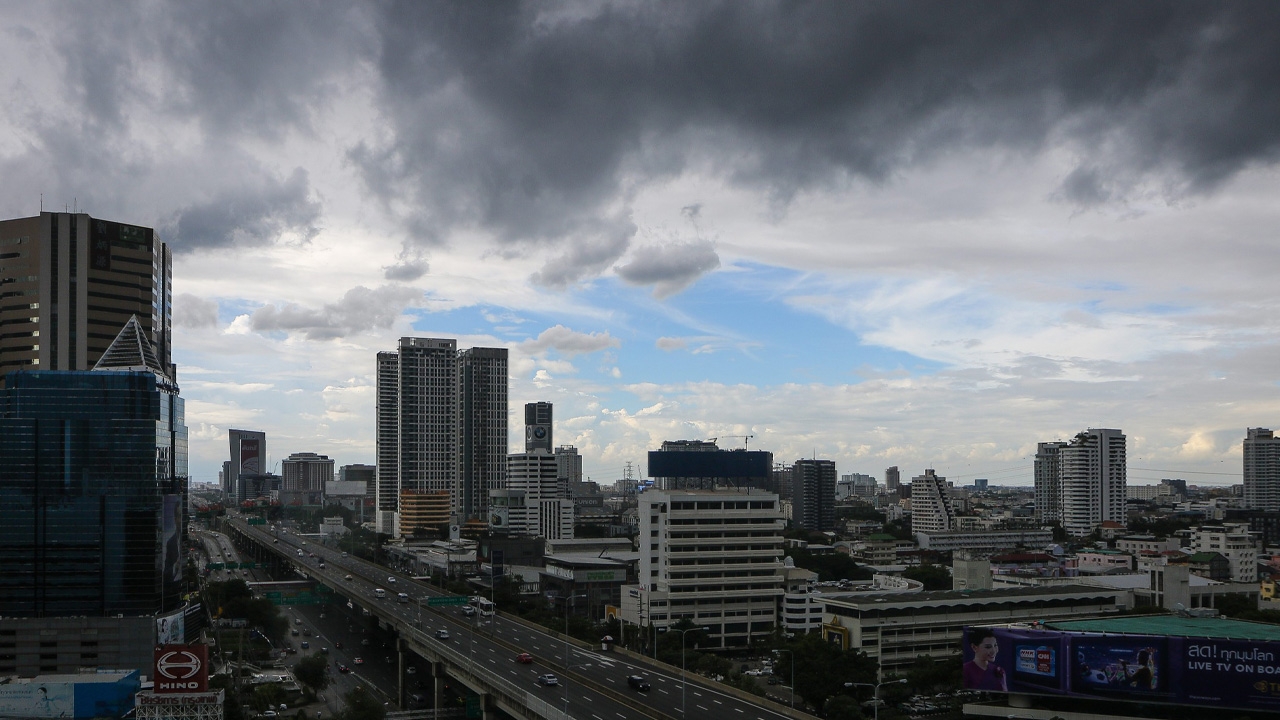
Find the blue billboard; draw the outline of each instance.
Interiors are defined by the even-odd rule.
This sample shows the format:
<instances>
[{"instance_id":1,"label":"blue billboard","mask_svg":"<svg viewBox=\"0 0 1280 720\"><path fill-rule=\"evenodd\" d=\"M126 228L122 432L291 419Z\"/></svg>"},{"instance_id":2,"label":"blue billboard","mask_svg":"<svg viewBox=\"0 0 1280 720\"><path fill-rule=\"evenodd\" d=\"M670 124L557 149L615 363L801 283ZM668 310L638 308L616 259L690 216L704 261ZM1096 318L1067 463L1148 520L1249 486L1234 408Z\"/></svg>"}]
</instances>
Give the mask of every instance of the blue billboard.
<instances>
[{"instance_id":1,"label":"blue billboard","mask_svg":"<svg viewBox=\"0 0 1280 720\"><path fill-rule=\"evenodd\" d=\"M1010 627L971 627L965 629L962 678L966 688L986 691L1095 697L1140 702L1159 702L1251 710L1280 711L1280 642L1147 635L1091 633Z\"/></svg>"}]
</instances>

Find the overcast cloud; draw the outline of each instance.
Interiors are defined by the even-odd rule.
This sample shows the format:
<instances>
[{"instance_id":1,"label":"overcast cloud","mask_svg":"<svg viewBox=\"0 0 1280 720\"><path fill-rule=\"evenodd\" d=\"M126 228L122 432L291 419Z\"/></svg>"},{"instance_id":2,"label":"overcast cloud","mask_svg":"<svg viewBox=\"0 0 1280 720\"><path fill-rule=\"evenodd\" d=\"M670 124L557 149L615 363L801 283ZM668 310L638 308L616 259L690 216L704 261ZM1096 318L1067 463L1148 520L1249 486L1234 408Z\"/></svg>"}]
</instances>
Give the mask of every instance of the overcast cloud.
<instances>
[{"instance_id":1,"label":"overcast cloud","mask_svg":"<svg viewBox=\"0 0 1280 720\"><path fill-rule=\"evenodd\" d=\"M1280 6L1272 2L746 2L652 3L614 2L0 3L0 213L13 218L66 207L157 229L175 251L175 357L184 368L196 479L215 477L229 423L258 422L281 451L328 451L342 462L372 462L372 358L406 335L459 338L459 344L513 347L512 403L549 398L590 468L605 481L666 438L752 434L783 461L817 452L837 459L842 473L936 465L941 473L1023 463L1034 442L1099 424L1127 429L1133 455L1201 480L1230 482L1245 426L1280 426L1277 164L1280 150Z\"/></svg>"}]
</instances>

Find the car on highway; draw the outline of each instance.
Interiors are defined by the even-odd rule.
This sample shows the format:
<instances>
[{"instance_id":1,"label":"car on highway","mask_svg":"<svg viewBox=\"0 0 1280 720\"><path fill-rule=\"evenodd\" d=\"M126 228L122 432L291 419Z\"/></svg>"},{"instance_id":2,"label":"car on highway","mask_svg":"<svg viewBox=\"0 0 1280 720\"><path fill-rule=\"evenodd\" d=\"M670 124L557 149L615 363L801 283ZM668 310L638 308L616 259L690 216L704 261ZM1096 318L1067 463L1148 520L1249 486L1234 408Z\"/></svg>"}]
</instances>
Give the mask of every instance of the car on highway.
<instances>
[{"instance_id":1,"label":"car on highway","mask_svg":"<svg viewBox=\"0 0 1280 720\"><path fill-rule=\"evenodd\" d=\"M443 640L447 640L451 637L446 629L441 629L436 631L435 635L437 639Z\"/></svg>"},{"instance_id":2,"label":"car on highway","mask_svg":"<svg viewBox=\"0 0 1280 720\"><path fill-rule=\"evenodd\" d=\"M336 641L335 644L335 649L343 649L343 643L340 641Z\"/></svg>"},{"instance_id":3,"label":"car on highway","mask_svg":"<svg viewBox=\"0 0 1280 720\"><path fill-rule=\"evenodd\" d=\"M350 668L344 664L339 663L337 667L338 671L345 674L350 672Z\"/></svg>"},{"instance_id":4,"label":"car on highway","mask_svg":"<svg viewBox=\"0 0 1280 720\"><path fill-rule=\"evenodd\" d=\"M346 574L344 578L347 581L352 581L354 577L350 574Z\"/></svg>"},{"instance_id":5,"label":"car on highway","mask_svg":"<svg viewBox=\"0 0 1280 720\"><path fill-rule=\"evenodd\" d=\"M462 607L462 611L461 611L464 616L471 617L477 613L476 608L469 605Z\"/></svg>"},{"instance_id":6,"label":"car on highway","mask_svg":"<svg viewBox=\"0 0 1280 720\"><path fill-rule=\"evenodd\" d=\"M302 641L300 645L302 649L306 650L310 647L308 641Z\"/></svg>"},{"instance_id":7,"label":"car on highway","mask_svg":"<svg viewBox=\"0 0 1280 720\"><path fill-rule=\"evenodd\" d=\"M649 691L651 687L650 682L642 676L637 675L633 675L627 677L628 686L633 689L639 691Z\"/></svg>"},{"instance_id":8,"label":"car on highway","mask_svg":"<svg viewBox=\"0 0 1280 720\"><path fill-rule=\"evenodd\" d=\"M406 668L406 674L413 675L417 673L417 667L412 665L411 665Z\"/></svg>"},{"instance_id":9,"label":"car on highway","mask_svg":"<svg viewBox=\"0 0 1280 720\"><path fill-rule=\"evenodd\" d=\"M300 635L300 631L296 628L290 630L292 636L298 636Z\"/></svg>"},{"instance_id":10,"label":"car on highway","mask_svg":"<svg viewBox=\"0 0 1280 720\"><path fill-rule=\"evenodd\" d=\"M533 661L533 656L526 652L519 654L514 658L516 662L523 664L531 664Z\"/></svg>"},{"instance_id":11,"label":"car on highway","mask_svg":"<svg viewBox=\"0 0 1280 720\"><path fill-rule=\"evenodd\" d=\"M559 682L558 678L554 674L548 673L537 676L537 684L544 686L557 686Z\"/></svg>"},{"instance_id":12,"label":"car on highway","mask_svg":"<svg viewBox=\"0 0 1280 720\"><path fill-rule=\"evenodd\" d=\"M397 579L393 576L388 576L387 579L388 584L395 584Z\"/></svg>"}]
</instances>

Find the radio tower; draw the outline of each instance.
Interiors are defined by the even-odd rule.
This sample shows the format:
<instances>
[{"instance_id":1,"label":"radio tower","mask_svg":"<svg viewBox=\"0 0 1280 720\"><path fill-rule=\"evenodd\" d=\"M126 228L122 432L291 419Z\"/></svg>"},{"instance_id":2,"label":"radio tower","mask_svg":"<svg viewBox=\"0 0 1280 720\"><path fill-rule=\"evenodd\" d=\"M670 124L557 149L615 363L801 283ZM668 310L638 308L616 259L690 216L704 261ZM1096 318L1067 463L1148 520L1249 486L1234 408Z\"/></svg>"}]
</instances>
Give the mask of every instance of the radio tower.
<instances>
[{"instance_id":1,"label":"radio tower","mask_svg":"<svg viewBox=\"0 0 1280 720\"><path fill-rule=\"evenodd\" d=\"M624 486L624 498L633 498L636 493L636 488L633 475L632 461L627 461L624 470L624 476L623 480Z\"/></svg>"}]
</instances>

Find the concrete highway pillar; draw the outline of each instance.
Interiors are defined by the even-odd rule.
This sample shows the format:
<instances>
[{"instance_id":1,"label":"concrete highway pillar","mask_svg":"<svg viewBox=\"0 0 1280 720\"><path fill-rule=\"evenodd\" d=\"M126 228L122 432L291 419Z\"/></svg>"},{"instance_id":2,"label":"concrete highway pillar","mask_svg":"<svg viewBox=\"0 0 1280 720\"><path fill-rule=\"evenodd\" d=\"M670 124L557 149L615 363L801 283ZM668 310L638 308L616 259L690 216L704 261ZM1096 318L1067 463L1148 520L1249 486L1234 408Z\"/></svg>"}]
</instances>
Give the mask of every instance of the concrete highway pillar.
<instances>
[{"instance_id":1,"label":"concrete highway pillar","mask_svg":"<svg viewBox=\"0 0 1280 720\"><path fill-rule=\"evenodd\" d=\"M432 707L437 710L441 708L442 702L442 698L446 676L445 665L441 662L431 662L431 671L433 679L433 700Z\"/></svg>"},{"instance_id":2,"label":"concrete highway pillar","mask_svg":"<svg viewBox=\"0 0 1280 720\"><path fill-rule=\"evenodd\" d=\"M408 695L405 668L405 657L404 642L402 638L397 638L396 646L397 690L397 703L401 709L406 709L408 705L407 700Z\"/></svg>"}]
</instances>

